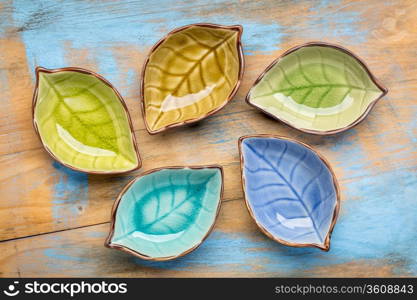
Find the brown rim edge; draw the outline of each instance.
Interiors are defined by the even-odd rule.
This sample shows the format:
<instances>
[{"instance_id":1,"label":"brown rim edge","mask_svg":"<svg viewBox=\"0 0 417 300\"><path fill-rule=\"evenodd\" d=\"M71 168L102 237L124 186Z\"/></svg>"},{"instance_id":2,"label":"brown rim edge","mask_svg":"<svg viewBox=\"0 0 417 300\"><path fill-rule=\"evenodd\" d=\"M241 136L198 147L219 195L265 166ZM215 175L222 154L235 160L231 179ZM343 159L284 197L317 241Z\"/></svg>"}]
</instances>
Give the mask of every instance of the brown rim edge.
<instances>
[{"instance_id":1,"label":"brown rim edge","mask_svg":"<svg viewBox=\"0 0 417 300\"><path fill-rule=\"evenodd\" d=\"M318 135L331 135L343 132L357 125L365 119L379 100L383 97L388 93L388 89L373 75L364 60L363 60L351 51L339 45L323 42L308 42L291 48L279 56L260 74L253 84L245 98L246 103L251 106L261 111L267 115L285 124L290 127L305 133L313 134ZM311 47L316 46L328 47L336 49L341 51L351 56L356 59L359 63L365 70L375 85L381 90L382 94L370 103L365 111L354 121L350 124L342 128L324 131L313 130L309 129L301 128L297 127L289 122L280 118L250 102L250 95L252 90L255 85L261 81L266 73L277 63L284 57L293 52L301 48L306 47Z\"/></svg>"},{"instance_id":2,"label":"brown rim edge","mask_svg":"<svg viewBox=\"0 0 417 300\"><path fill-rule=\"evenodd\" d=\"M213 230L219 215L221 204L223 200L224 186L224 177L223 166L214 164L212 165L188 166L173 166L161 167L148 170L136 177L127 184L122 190L119 194L113 205L111 213L110 230L104 244L105 247L120 250L145 260L156 261L166 261L175 259L185 255L193 251L199 247L209 235ZM217 207L215 216L213 222L209 228L207 232L203 237L200 242L195 245L191 248L179 254L174 256L164 257L152 257L138 252L130 248L120 245L111 243L114 233L116 217L116 213L122 197L129 188L133 184L139 179L144 176L152 173L167 169L209 169L207 168L219 169L221 174L221 183L220 198Z\"/></svg>"},{"instance_id":3,"label":"brown rim edge","mask_svg":"<svg viewBox=\"0 0 417 300\"><path fill-rule=\"evenodd\" d=\"M278 135L268 134L256 134L250 135L241 136L238 141L238 146L240 158L241 182L244 195L245 203L250 215L262 232L271 239L277 242L287 246L296 247L314 247L322 250L326 252L330 250L330 238L338 218L340 207L340 188L337 179L333 170L330 164L325 157L318 152L312 147L305 143L292 138L287 137ZM242 150L241 145L244 140L248 138L272 138L284 140L293 142L303 146L307 148L317 155L326 166L330 172L332 176L333 182L336 192L336 204L333 213L332 221L323 245L312 243L308 243L304 244L288 242L274 236L265 229L256 219L247 199L246 195L245 178L243 169L244 163L244 159Z\"/></svg>"},{"instance_id":4,"label":"brown rim edge","mask_svg":"<svg viewBox=\"0 0 417 300\"><path fill-rule=\"evenodd\" d=\"M54 69L49 69L37 66L35 70L36 77L35 88L32 101L32 123L34 127L36 134L41 142L43 147L52 158L61 164L73 170L85 173L92 174L110 175L113 174L122 174L130 172L138 169L142 167L142 162L137 144L134 130L130 115L126 104L124 100L120 94L114 86L102 76L92 71L86 69L75 67L69 67ZM135 152L138 160L137 166L131 169L123 171L96 171L84 170L80 168L75 167L63 162L55 156L52 152L44 143L40 135L39 130L36 123L35 116L35 109L37 101L37 97L39 85L39 72L50 73L54 73L63 72L65 71L71 71L91 75L99 79L113 90L122 105L124 110L126 114L130 129Z\"/></svg>"},{"instance_id":5,"label":"brown rim edge","mask_svg":"<svg viewBox=\"0 0 417 300\"><path fill-rule=\"evenodd\" d=\"M241 83L244 71L244 57L243 53L241 40L243 31L243 27L240 25L233 25L229 26L221 25L210 23L196 23L177 28L171 31L161 39L152 47L147 56L143 65L141 74L140 83L140 99L143 119L147 130L149 134L153 135L164 131L168 129L177 127L197 122L207 117L216 113L223 108L229 103L236 93ZM151 130L147 122L146 115L145 103L144 98L144 81L146 68L149 61L150 57L157 48L168 38L172 35L193 26L198 26L203 27L224 29L233 30L238 32L237 44L237 48L239 60L239 72L238 79L233 90L231 92L223 104L204 115L197 118L192 119L171 124L161 128L157 130Z\"/></svg>"}]
</instances>

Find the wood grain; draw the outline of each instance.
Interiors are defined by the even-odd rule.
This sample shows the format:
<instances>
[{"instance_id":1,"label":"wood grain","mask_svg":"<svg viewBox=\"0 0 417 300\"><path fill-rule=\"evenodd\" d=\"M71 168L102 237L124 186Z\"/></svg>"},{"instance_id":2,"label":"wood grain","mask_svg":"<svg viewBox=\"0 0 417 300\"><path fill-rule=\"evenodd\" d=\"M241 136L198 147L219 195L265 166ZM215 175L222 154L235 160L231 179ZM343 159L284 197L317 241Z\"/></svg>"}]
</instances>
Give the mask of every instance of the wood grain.
<instances>
[{"instance_id":1,"label":"wood grain","mask_svg":"<svg viewBox=\"0 0 417 300\"><path fill-rule=\"evenodd\" d=\"M139 1L101 3L68 1L58 4L52 1L42 1L25 4L20 1L5 1L0 6L0 168L0 190L2 194L0 205L0 276L199 276L417 276L416 244L409 244L417 238L415 192L417 185L417 135L416 116L417 72L415 44L417 40L417 4L413 1L322 1L281 2L263 1L174 2L163 0L150 4ZM310 144L329 159L342 186L342 211L331 241L331 251L325 255L313 250L290 249L271 242L256 229L244 206L240 181L237 140L241 135L267 133L289 136ZM93 176L74 172L52 161L42 148L32 128L31 115L31 101L34 85L34 68L37 64L49 68L77 66L96 71L113 83L125 99L132 118L143 162L143 169L123 176ZM255 79L273 59L290 47L313 40L340 43L365 60L374 74L390 89L364 122L344 133L329 138L300 133L267 117L244 103L244 97ZM117 194L132 177L151 168L173 165L222 164L225 170L225 197L219 220L212 235L196 252L177 261L161 264L146 263L102 246L108 227L110 209ZM146 132L139 106L139 78L143 61L152 44L175 27L197 22L231 23L243 24L243 45L245 56L245 72L241 86L233 100L220 112L194 125L178 128L153 136Z\"/></svg>"}]
</instances>

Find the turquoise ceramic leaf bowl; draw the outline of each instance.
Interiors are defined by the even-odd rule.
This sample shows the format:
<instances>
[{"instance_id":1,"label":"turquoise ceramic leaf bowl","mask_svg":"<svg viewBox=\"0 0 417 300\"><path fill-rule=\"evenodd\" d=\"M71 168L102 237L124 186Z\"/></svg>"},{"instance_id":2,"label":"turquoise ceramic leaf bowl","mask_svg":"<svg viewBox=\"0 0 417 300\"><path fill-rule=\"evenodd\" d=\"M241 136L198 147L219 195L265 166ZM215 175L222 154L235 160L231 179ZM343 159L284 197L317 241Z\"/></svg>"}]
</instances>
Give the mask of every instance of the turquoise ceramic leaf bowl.
<instances>
[{"instance_id":1,"label":"turquoise ceramic leaf bowl","mask_svg":"<svg viewBox=\"0 0 417 300\"><path fill-rule=\"evenodd\" d=\"M208 235L213 227L220 208L223 189L223 172L221 166L166 167L150 170L132 180L122 191L113 206L111 230L105 244L108 247L117 249L127 252L143 259L161 261L173 259L184 255L196 249Z\"/></svg>"}]
</instances>

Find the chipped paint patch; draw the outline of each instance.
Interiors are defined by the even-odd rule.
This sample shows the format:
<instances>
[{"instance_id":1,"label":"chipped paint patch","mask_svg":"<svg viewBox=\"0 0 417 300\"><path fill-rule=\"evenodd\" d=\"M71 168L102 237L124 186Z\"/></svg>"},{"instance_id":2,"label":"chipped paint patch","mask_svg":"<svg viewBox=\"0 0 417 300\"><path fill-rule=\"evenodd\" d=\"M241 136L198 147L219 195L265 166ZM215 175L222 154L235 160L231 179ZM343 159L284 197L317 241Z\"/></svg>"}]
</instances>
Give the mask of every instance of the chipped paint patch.
<instances>
[{"instance_id":1,"label":"chipped paint patch","mask_svg":"<svg viewBox=\"0 0 417 300\"><path fill-rule=\"evenodd\" d=\"M365 27L364 29L361 25L363 20L363 16L359 11L355 9L355 3L344 4L343 1L338 0L334 1L326 0L322 0L318 1L312 1L308 10L310 14L307 17L306 23L309 29L304 32L300 32L301 36L310 39L344 40L351 44L361 44L366 42L371 33L372 29ZM359 1L356 5L362 5ZM323 14L324 8L327 12Z\"/></svg>"},{"instance_id":2,"label":"chipped paint patch","mask_svg":"<svg viewBox=\"0 0 417 300\"><path fill-rule=\"evenodd\" d=\"M87 174L72 170L55 161L52 163L55 170L52 204L52 213L53 217L57 223L69 223L83 212L88 204L88 176Z\"/></svg>"},{"instance_id":3,"label":"chipped paint patch","mask_svg":"<svg viewBox=\"0 0 417 300\"><path fill-rule=\"evenodd\" d=\"M229 15L226 10L214 15L210 15L203 19L198 16L198 8L207 6L207 2L202 0L196 0L191 7L186 6L182 9L177 9L180 4L166 0L152 2L120 3L116 4L107 2L98 3L69 1L62 4L52 1L14 1L13 17L14 25L19 31L26 46L26 52L29 63L29 68L33 70L38 65L48 68L57 68L67 66L69 53L68 42L71 41L70 48L90 50L94 52L95 59L98 63L98 71L111 81L117 86L120 84L116 61L112 48L122 45L137 48L145 52L169 31L177 27L193 23L206 22L218 23L226 25L241 24L244 28L243 40L245 53L249 55L254 52L271 53L278 49L284 35L283 28L277 21L269 20L262 22L244 19L237 15ZM216 1L212 5L229 5L222 1Z\"/></svg>"}]
</instances>

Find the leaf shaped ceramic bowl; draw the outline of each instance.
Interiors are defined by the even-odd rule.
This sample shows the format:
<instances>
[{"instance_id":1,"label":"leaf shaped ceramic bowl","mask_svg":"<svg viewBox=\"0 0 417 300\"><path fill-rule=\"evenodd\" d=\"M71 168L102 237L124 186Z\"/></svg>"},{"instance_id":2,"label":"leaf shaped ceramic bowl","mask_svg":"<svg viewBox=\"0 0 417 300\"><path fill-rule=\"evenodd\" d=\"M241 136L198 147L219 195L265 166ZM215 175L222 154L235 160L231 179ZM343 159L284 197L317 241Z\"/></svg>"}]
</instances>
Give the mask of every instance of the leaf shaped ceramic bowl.
<instances>
[{"instance_id":1,"label":"leaf shaped ceramic bowl","mask_svg":"<svg viewBox=\"0 0 417 300\"><path fill-rule=\"evenodd\" d=\"M241 43L242 27L238 25L234 26L224 26L212 24L203 23L190 25L173 30L152 48L143 68L141 87L141 94L142 110L148 132L154 134L170 128L198 121L214 113L223 108L236 92L243 74L243 68L244 64Z\"/></svg>"},{"instance_id":2,"label":"leaf shaped ceramic bowl","mask_svg":"<svg viewBox=\"0 0 417 300\"><path fill-rule=\"evenodd\" d=\"M302 247L316 247L328 252L330 245L330 236L337 219L340 202L339 190L336 178L328 162L308 145L288 138L270 135L243 136L239 140L239 148L241 160L242 182L247 206L250 213L256 223L265 234L272 239L287 246Z\"/></svg>"},{"instance_id":3,"label":"leaf shaped ceramic bowl","mask_svg":"<svg viewBox=\"0 0 417 300\"><path fill-rule=\"evenodd\" d=\"M257 108L274 118L279 120L294 128L304 132L321 135L333 134L344 131L356 125L366 117L378 100L387 93L387 89L381 85L369 70L363 61L347 49L336 45L318 42L313 42L298 46L287 51L277 59L260 75L247 95L246 100L248 104Z\"/></svg>"},{"instance_id":4,"label":"leaf shaped ceramic bowl","mask_svg":"<svg viewBox=\"0 0 417 300\"><path fill-rule=\"evenodd\" d=\"M148 171L130 182L123 190L113 206L111 230L105 244L106 246L124 251L144 259L160 261L173 259L184 255L196 249L208 235L214 226L220 207L223 190L223 172L221 166L211 166L173 167L160 168Z\"/></svg>"},{"instance_id":5,"label":"leaf shaped ceramic bowl","mask_svg":"<svg viewBox=\"0 0 417 300\"><path fill-rule=\"evenodd\" d=\"M96 73L80 68L66 68L51 70L38 67L36 71L36 87L33 99L33 122L35 130L39 136L46 151L55 159L68 167L82 172L104 174L129 172L140 167L141 162L128 110L122 98L116 89L105 79Z\"/></svg>"}]
</instances>

